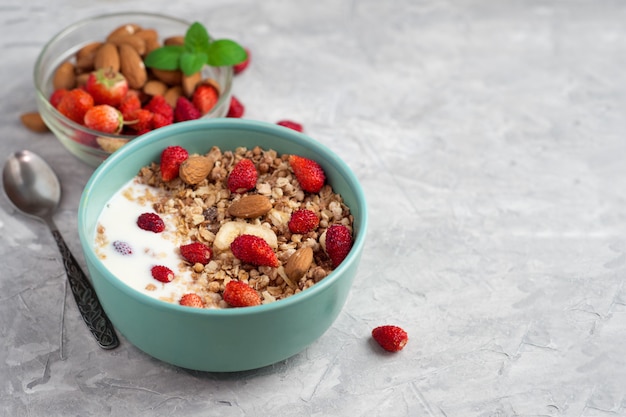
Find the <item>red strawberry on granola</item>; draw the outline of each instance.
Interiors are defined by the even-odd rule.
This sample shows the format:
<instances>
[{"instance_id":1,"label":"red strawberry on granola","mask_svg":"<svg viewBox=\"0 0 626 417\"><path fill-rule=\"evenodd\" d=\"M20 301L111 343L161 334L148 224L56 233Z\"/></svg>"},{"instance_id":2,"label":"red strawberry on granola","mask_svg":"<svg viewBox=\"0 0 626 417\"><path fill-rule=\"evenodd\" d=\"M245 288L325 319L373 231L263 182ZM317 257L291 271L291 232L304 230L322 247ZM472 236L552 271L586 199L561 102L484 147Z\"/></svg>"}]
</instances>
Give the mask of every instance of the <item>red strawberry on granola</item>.
<instances>
[{"instance_id":1,"label":"red strawberry on granola","mask_svg":"<svg viewBox=\"0 0 626 417\"><path fill-rule=\"evenodd\" d=\"M160 165L161 176L164 181L171 181L179 176L180 165L187 159L189 155L187 150L177 145L167 147L162 151Z\"/></svg>"},{"instance_id":2,"label":"red strawberry on granola","mask_svg":"<svg viewBox=\"0 0 626 417\"><path fill-rule=\"evenodd\" d=\"M339 224L333 224L326 230L325 246L326 252L330 258L332 263L335 268L344 260L350 251L352 246L352 235L350 229L343 225Z\"/></svg>"},{"instance_id":3,"label":"red strawberry on granola","mask_svg":"<svg viewBox=\"0 0 626 417\"><path fill-rule=\"evenodd\" d=\"M205 265L211 260L212 256L212 251L210 247L200 242L192 242L192 243L180 246L180 252L182 257L189 262L193 264L199 263Z\"/></svg>"},{"instance_id":4,"label":"red strawberry on granola","mask_svg":"<svg viewBox=\"0 0 626 417\"><path fill-rule=\"evenodd\" d=\"M254 235L244 234L235 238L231 244L230 248L234 256L242 262L258 266L263 266L278 267L279 263L276 254L267 242L262 238Z\"/></svg>"},{"instance_id":5,"label":"red strawberry on granola","mask_svg":"<svg viewBox=\"0 0 626 417\"><path fill-rule=\"evenodd\" d=\"M319 224L319 219L317 215L312 211L307 209L299 209L293 212L288 223L288 228L292 233L303 234L307 233L314 230Z\"/></svg>"},{"instance_id":6,"label":"red strawberry on granola","mask_svg":"<svg viewBox=\"0 0 626 417\"><path fill-rule=\"evenodd\" d=\"M255 290L246 283L241 281L231 280L226 285L223 294L224 301L233 307L246 307L260 305L262 300L256 290Z\"/></svg>"},{"instance_id":7,"label":"red strawberry on granola","mask_svg":"<svg viewBox=\"0 0 626 417\"><path fill-rule=\"evenodd\" d=\"M325 183L326 178L323 170L319 164L315 161L298 155L290 155L288 159L290 165L300 185L304 191L312 193L318 193Z\"/></svg>"},{"instance_id":8,"label":"red strawberry on granola","mask_svg":"<svg viewBox=\"0 0 626 417\"><path fill-rule=\"evenodd\" d=\"M258 177L258 173L254 164L250 159L244 158L235 164L235 165L229 175L227 181L227 186L232 193L243 193L255 188Z\"/></svg>"},{"instance_id":9,"label":"red strawberry on granola","mask_svg":"<svg viewBox=\"0 0 626 417\"><path fill-rule=\"evenodd\" d=\"M182 296L179 301L179 304L183 306L199 308L203 308L205 307L205 303L204 301L198 294L194 293L187 293Z\"/></svg>"}]
</instances>

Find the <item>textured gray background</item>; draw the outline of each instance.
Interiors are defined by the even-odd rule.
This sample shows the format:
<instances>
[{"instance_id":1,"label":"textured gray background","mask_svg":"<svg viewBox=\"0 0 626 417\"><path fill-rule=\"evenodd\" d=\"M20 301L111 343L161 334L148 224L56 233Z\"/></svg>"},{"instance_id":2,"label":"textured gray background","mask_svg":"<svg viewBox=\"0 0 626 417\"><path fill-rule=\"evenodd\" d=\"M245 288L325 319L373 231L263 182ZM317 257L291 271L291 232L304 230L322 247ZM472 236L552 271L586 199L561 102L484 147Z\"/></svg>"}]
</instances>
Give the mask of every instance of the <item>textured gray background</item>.
<instances>
[{"instance_id":1,"label":"textured gray background","mask_svg":"<svg viewBox=\"0 0 626 417\"><path fill-rule=\"evenodd\" d=\"M4 198L0 199L0 335L0 416L205 416L279 415L292 416L622 416L626 415L626 141L626 24L625 1L368 0L360 1L203 0L0 1L0 155L24 148L37 150L51 162L64 183L64 199L55 221L81 261L75 217L81 191L92 170L67 153L51 135L34 135L20 126L19 115L35 108L31 71L44 43L63 26L98 13L125 10L158 11L201 21L218 37L233 37L251 49L254 58L248 71L237 78L234 91L246 106L246 118L273 122L286 117L304 123L307 132L345 158L363 184L371 212L369 239L353 292L335 325L317 342L296 357L263 369L235 374L192 373L151 359L126 342L114 352L100 351L78 315L55 244L42 224L17 215ZM409 332L410 342L399 355L382 354L368 337L373 326L386 323L400 324Z\"/></svg>"}]
</instances>

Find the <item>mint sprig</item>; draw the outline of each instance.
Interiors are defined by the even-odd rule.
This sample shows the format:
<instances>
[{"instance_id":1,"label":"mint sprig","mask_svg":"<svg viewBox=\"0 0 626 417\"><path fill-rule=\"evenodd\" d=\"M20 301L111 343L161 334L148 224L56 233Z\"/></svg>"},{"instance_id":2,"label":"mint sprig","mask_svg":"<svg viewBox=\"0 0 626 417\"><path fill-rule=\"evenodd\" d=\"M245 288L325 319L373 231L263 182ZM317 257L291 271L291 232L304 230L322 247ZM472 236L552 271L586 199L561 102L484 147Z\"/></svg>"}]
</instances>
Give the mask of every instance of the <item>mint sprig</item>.
<instances>
[{"instance_id":1,"label":"mint sprig","mask_svg":"<svg viewBox=\"0 0 626 417\"><path fill-rule=\"evenodd\" d=\"M209 35L205 27L200 22L194 22L188 29L185 35L183 45L167 45L153 50L146 56L144 63L147 67L164 70L181 70L184 74L189 76L201 70L204 65L217 66L232 66L247 60L247 51L234 40L225 39L213 40Z\"/></svg>"}]
</instances>

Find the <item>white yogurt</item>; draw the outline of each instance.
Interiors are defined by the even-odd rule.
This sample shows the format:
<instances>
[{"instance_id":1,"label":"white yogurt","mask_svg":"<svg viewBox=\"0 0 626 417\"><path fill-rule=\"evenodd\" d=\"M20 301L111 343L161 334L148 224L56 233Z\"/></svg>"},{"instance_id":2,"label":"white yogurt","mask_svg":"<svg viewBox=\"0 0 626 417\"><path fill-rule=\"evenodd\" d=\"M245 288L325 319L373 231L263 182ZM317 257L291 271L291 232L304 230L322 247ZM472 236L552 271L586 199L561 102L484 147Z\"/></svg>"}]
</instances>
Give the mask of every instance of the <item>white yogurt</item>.
<instances>
[{"instance_id":1,"label":"white yogurt","mask_svg":"<svg viewBox=\"0 0 626 417\"><path fill-rule=\"evenodd\" d=\"M97 223L104 233L96 234L96 252L108 270L131 287L152 297L174 302L190 290L191 272L180 267L184 262L180 256L178 249L182 243L177 240L174 221L171 216L159 214L167 227L160 234L138 228L137 219L142 213L155 212L150 203L138 198L148 193L153 194L159 190L131 181L125 185L111 198L104 208ZM162 283L152 277L151 268L156 265L162 265L171 269L175 275L174 281L167 283ZM132 249L132 255L122 255L113 246L114 241L126 242Z\"/></svg>"}]
</instances>

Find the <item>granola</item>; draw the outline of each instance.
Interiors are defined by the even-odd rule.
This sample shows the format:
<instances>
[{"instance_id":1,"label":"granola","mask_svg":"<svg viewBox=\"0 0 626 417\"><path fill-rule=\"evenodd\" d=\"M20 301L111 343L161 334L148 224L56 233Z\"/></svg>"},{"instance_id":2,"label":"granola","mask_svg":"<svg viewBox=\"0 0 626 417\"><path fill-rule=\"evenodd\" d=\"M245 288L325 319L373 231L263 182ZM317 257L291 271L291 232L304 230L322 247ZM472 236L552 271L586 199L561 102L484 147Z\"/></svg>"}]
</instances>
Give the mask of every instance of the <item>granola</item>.
<instances>
[{"instance_id":1,"label":"granola","mask_svg":"<svg viewBox=\"0 0 626 417\"><path fill-rule=\"evenodd\" d=\"M146 191L139 194L127 193L126 198L148 206L172 222L172 232L167 237L178 246L196 241L207 244L213 251L213 257L208 264L190 264L180 258L178 275L187 275L188 279L178 284L184 286L183 293L194 292L202 297L208 308L224 308L229 306L222 300L222 293L226 284L231 280L243 281L260 293L263 304L283 299L306 289L323 279L332 271L333 267L324 249L324 233L331 224L342 224L352 230L353 216L340 195L334 192L330 184L325 184L319 192L314 194L303 191L288 162L288 155L280 155L274 150L257 147L252 149L238 148L233 151L222 151L214 146L206 155L214 159L215 163L207 177L194 185L188 185L179 178L166 182L161 180L159 164L155 162L140 169L133 183L144 186ZM220 241L220 233L240 233L245 230L255 230L255 234L263 236L274 249L280 263L276 268L246 264L235 258L229 248ZM230 192L226 184L229 173L237 162L243 158L251 159L259 173L255 189L241 194ZM248 195L265 196L271 203L271 208L254 218L234 217L229 210L230 206ZM321 221L315 230L304 234L292 234L287 226L292 213L302 207L315 212ZM288 260L298 249L309 247L313 250L313 259L310 266L299 279L290 279L284 268ZM101 250L110 240L106 233L106 227L101 224L98 228L97 245ZM149 293L162 284L154 282L147 285L145 291ZM176 296L159 297L166 301L177 302ZM107 258L100 249L100 258Z\"/></svg>"}]
</instances>

